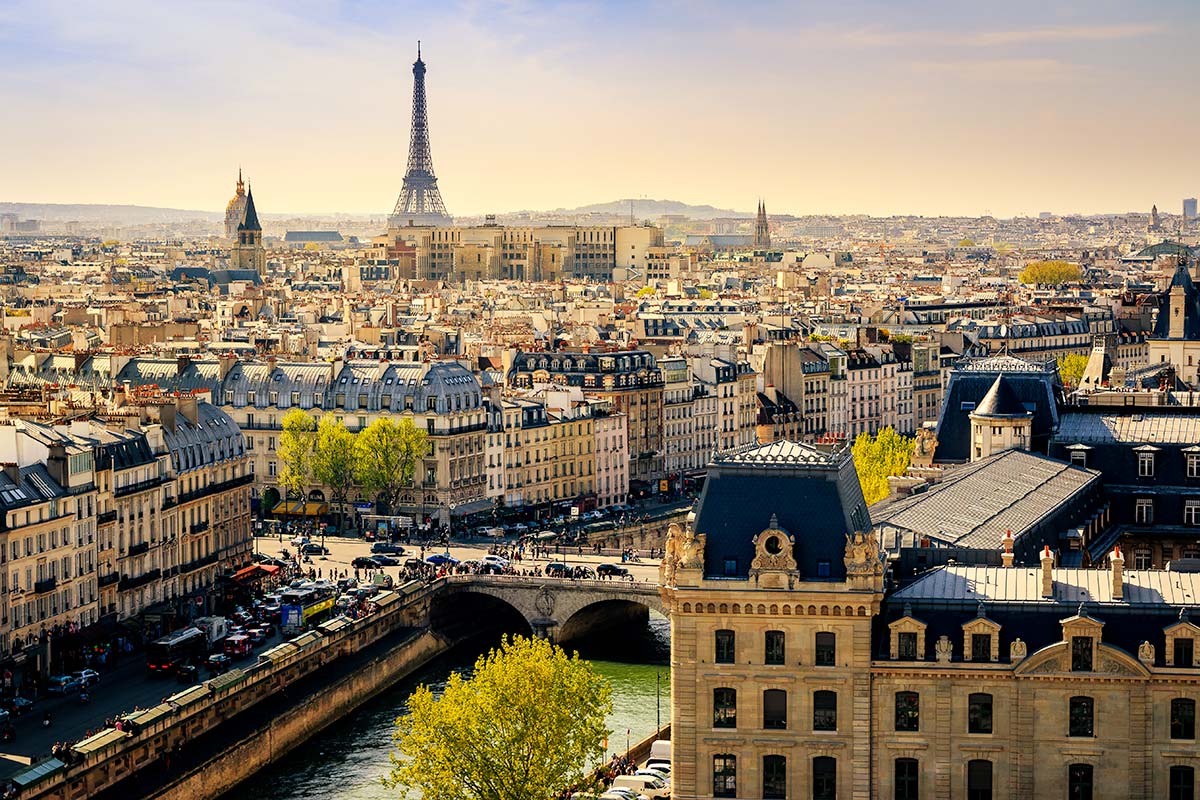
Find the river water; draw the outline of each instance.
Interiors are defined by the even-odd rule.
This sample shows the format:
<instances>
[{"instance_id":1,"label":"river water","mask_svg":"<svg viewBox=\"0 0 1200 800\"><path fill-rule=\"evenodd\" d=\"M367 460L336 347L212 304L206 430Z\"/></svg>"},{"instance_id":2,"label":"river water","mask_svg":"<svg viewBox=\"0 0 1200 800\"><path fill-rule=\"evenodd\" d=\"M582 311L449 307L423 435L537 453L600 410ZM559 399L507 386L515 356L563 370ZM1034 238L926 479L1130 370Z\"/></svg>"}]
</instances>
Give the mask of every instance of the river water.
<instances>
[{"instance_id":1,"label":"river water","mask_svg":"<svg viewBox=\"0 0 1200 800\"><path fill-rule=\"evenodd\" d=\"M384 788L379 780L389 772L394 718L404 713L406 700L416 686L427 683L436 691L454 670L467 674L478 655L496 640L476 640L442 656L350 716L334 724L272 766L243 783L225 797L262 800L397 800L397 791ZM659 716L663 724L669 721L669 626L666 620L653 614L647 627L631 637L627 631L574 645L613 686L613 712L608 721L610 752L624 751L627 739L633 744L654 731Z\"/></svg>"}]
</instances>

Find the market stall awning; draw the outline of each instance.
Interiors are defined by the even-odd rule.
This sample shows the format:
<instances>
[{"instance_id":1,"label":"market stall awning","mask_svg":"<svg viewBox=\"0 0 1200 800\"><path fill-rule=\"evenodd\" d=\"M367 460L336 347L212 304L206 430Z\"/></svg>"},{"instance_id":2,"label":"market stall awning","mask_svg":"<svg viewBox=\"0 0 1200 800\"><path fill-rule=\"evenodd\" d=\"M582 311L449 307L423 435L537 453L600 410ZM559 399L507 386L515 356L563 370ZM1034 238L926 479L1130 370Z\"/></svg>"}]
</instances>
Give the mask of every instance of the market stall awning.
<instances>
[{"instance_id":1,"label":"market stall awning","mask_svg":"<svg viewBox=\"0 0 1200 800\"><path fill-rule=\"evenodd\" d=\"M246 582L255 580L259 580L269 575L272 575L279 571L279 567L272 565L255 564L250 566L243 568L233 574L232 579L237 582Z\"/></svg>"},{"instance_id":2,"label":"market stall awning","mask_svg":"<svg viewBox=\"0 0 1200 800\"><path fill-rule=\"evenodd\" d=\"M277 515L294 516L322 516L328 513L328 504L322 502L300 501L280 501L270 512Z\"/></svg>"}]
</instances>

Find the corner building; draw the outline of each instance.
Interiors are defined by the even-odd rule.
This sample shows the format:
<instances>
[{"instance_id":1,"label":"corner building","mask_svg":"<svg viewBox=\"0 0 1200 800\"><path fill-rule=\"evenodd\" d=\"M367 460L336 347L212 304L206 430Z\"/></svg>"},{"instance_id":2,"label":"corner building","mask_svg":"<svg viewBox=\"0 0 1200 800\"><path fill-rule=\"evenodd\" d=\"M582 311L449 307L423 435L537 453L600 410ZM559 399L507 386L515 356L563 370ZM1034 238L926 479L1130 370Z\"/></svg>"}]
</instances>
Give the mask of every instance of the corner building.
<instances>
[{"instance_id":1,"label":"corner building","mask_svg":"<svg viewBox=\"0 0 1200 800\"><path fill-rule=\"evenodd\" d=\"M785 441L727 452L714 460L695 515L684 528L672 525L660 574L661 591L672 622L673 797L680 800L704 798L906 800L930 798L1194 799L1200 758L1195 722L1200 676L1195 654L1200 573L1124 569L1124 556L1114 549L1103 569L1056 568L1057 554L1044 549L1038 565L1016 565L1010 543L998 542L1002 566L943 565L898 588L885 583L885 558L873 537L850 455Z\"/></svg>"}]
</instances>

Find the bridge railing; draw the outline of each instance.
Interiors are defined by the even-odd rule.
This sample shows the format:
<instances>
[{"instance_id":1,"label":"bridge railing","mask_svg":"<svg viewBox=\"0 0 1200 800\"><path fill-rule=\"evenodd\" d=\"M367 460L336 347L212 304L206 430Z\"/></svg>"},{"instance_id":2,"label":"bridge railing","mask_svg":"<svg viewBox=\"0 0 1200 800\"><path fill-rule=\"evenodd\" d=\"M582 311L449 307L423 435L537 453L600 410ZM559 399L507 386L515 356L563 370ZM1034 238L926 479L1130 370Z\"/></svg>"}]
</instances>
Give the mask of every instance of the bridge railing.
<instances>
[{"instance_id":1,"label":"bridge railing","mask_svg":"<svg viewBox=\"0 0 1200 800\"><path fill-rule=\"evenodd\" d=\"M439 577L435 583L444 581L448 584L484 584L514 586L519 585L535 585L552 584L558 586L576 586L589 589L612 589L657 592L657 579L616 579L612 580L600 579L582 579L551 576L458 574Z\"/></svg>"}]
</instances>

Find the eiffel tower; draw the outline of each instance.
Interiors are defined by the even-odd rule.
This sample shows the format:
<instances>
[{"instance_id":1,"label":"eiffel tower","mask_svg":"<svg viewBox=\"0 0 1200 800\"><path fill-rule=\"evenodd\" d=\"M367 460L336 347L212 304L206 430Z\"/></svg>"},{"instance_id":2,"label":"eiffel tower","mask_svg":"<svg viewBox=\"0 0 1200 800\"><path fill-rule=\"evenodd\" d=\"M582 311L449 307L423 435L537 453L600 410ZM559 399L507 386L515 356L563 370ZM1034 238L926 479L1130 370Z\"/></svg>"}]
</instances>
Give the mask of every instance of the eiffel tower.
<instances>
[{"instance_id":1,"label":"eiffel tower","mask_svg":"<svg viewBox=\"0 0 1200 800\"><path fill-rule=\"evenodd\" d=\"M420 56L420 42L418 42L418 57L413 66L414 83L411 134L407 170L399 197L388 222L390 228L411 226L435 226L452 224L440 194L430 152L426 109L425 76L426 67Z\"/></svg>"}]
</instances>

